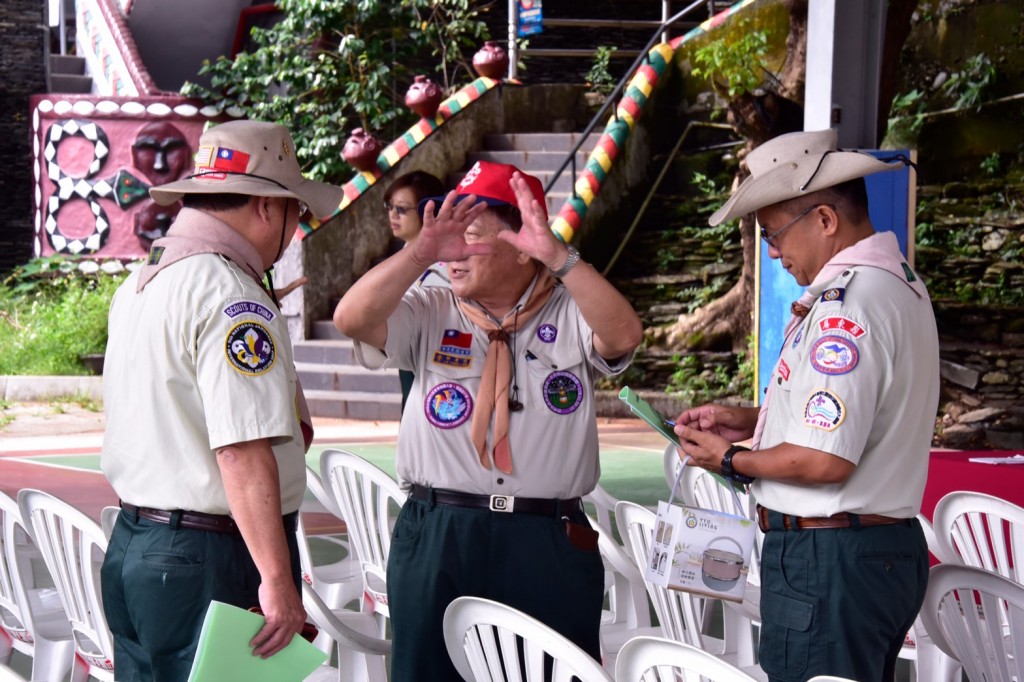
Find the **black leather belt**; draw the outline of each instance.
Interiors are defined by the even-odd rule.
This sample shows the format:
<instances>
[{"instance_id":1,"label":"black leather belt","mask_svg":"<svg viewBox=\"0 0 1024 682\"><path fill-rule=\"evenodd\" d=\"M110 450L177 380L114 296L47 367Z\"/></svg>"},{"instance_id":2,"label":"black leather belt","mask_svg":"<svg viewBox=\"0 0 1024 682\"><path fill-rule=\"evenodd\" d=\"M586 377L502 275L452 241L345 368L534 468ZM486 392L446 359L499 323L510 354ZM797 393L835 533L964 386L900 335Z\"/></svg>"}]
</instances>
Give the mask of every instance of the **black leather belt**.
<instances>
[{"instance_id":1,"label":"black leather belt","mask_svg":"<svg viewBox=\"0 0 1024 682\"><path fill-rule=\"evenodd\" d=\"M137 506L121 501L121 508L130 515L163 524L204 531L235 535L241 535L240 530L232 517L225 515L216 515L193 511L179 510L171 511ZM298 512L293 512L282 516L285 531L294 533L297 529Z\"/></svg>"},{"instance_id":2,"label":"black leather belt","mask_svg":"<svg viewBox=\"0 0 1024 682\"><path fill-rule=\"evenodd\" d=\"M757 504L756 508L759 527L764 532L775 530L854 528L862 526L874 526L910 523L911 519L891 517L871 514L857 514L842 512L829 517L801 517L775 512ZM772 522L773 517L780 521L774 528Z\"/></svg>"},{"instance_id":3,"label":"black leather belt","mask_svg":"<svg viewBox=\"0 0 1024 682\"><path fill-rule=\"evenodd\" d=\"M579 497L562 500L499 495L472 494L449 490L432 488L415 484L411 488L410 499L428 502L432 500L436 504L485 509L501 513L520 513L555 516L560 516L582 509L582 502Z\"/></svg>"}]
</instances>

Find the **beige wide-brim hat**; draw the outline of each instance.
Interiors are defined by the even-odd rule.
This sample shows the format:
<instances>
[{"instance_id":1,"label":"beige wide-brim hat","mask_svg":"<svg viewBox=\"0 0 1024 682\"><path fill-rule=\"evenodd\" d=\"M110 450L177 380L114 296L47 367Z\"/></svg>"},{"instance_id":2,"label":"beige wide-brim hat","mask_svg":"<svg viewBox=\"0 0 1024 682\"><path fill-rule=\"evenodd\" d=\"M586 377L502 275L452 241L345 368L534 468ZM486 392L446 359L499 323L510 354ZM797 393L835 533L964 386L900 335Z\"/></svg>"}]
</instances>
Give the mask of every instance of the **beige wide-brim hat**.
<instances>
[{"instance_id":1,"label":"beige wide-brim hat","mask_svg":"<svg viewBox=\"0 0 1024 682\"><path fill-rule=\"evenodd\" d=\"M709 225L714 226L771 205L840 184L847 181L879 172L894 170L905 167L903 159L892 162L883 161L863 152L837 150L837 131L829 129L825 130L792 133L773 138L750 152L746 159L750 174L736 190L730 199L709 217Z\"/></svg>"},{"instance_id":2,"label":"beige wide-brim hat","mask_svg":"<svg viewBox=\"0 0 1024 682\"><path fill-rule=\"evenodd\" d=\"M150 195L160 205L170 205L187 194L231 193L244 195L295 198L307 204L316 218L325 218L337 210L343 197L342 188L304 178L297 162L294 141L286 128L274 123L246 120L240 120L219 124L203 133L200 139L193 174L187 178L151 188Z\"/></svg>"}]
</instances>

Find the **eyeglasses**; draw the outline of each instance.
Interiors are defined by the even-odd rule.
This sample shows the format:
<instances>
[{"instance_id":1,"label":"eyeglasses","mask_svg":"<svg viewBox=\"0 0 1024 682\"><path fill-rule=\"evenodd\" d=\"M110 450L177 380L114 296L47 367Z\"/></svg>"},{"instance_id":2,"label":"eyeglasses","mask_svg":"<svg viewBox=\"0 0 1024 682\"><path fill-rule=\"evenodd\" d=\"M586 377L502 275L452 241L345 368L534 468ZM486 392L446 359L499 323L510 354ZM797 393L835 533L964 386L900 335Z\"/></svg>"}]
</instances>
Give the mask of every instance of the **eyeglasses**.
<instances>
[{"instance_id":1,"label":"eyeglasses","mask_svg":"<svg viewBox=\"0 0 1024 682\"><path fill-rule=\"evenodd\" d=\"M834 210L834 206L830 204L815 204L806 208L790 221L773 233L769 235L763 225L760 229L760 236L768 243L769 247L777 248L776 241L785 231L798 222L812 211L821 206L828 206Z\"/></svg>"},{"instance_id":2,"label":"eyeglasses","mask_svg":"<svg viewBox=\"0 0 1024 682\"><path fill-rule=\"evenodd\" d=\"M390 202L384 202L384 206L386 210L389 214L393 211L395 211L399 217L403 217L406 213L415 209L415 207L395 205Z\"/></svg>"},{"instance_id":3,"label":"eyeglasses","mask_svg":"<svg viewBox=\"0 0 1024 682\"><path fill-rule=\"evenodd\" d=\"M305 215L309 211L309 207L306 203L301 200L297 200L298 202L298 215L300 218Z\"/></svg>"}]
</instances>

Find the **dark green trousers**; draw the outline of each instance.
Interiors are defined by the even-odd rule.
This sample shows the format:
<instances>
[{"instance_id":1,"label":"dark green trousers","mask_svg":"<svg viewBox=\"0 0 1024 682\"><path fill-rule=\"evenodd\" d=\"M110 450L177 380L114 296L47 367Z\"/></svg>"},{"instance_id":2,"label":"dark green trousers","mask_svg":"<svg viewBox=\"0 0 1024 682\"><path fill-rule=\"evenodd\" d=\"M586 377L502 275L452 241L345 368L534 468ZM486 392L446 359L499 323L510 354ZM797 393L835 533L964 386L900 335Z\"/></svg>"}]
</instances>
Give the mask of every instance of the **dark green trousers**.
<instances>
[{"instance_id":1,"label":"dark green trousers","mask_svg":"<svg viewBox=\"0 0 1024 682\"><path fill-rule=\"evenodd\" d=\"M409 499L402 508L392 537L387 572L388 592L393 638L391 682L449 682L460 679L448 656L442 632L443 614L449 603L459 596L477 596L505 603L540 620L569 638L592 656L600 661L599 629L603 596L603 567L598 550L580 550L569 541L561 518L526 514L506 514L434 504ZM567 514L576 523L589 523L581 510Z\"/></svg>"},{"instance_id":2,"label":"dark green trousers","mask_svg":"<svg viewBox=\"0 0 1024 682\"><path fill-rule=\"evenodd\" d=\"M114 666L117 682L185 682L189 676L201 628L209 603L214 600L245 608L259 605L258 592L260 576L241 536L172 527L132 516L122 510L113 531L101 572L105 616L114 638ZM297 590L301 577L295 533L286 533Z\"/></svg>"},{"instance_id":3,"label":"dark green trousers","mask_svg":"<svg viewBox=\"0 0 1024 682\"><path fill-rule=\"evenodd\" d=\"M923 602L928 576L928 548L918 520L912 519L900 524L843 529L783 530L766 532L762 552L760 663L772 682L802 682L817 675L834 675L864 682L891 682L902 643Z\"/></svg>"}]
</instances>

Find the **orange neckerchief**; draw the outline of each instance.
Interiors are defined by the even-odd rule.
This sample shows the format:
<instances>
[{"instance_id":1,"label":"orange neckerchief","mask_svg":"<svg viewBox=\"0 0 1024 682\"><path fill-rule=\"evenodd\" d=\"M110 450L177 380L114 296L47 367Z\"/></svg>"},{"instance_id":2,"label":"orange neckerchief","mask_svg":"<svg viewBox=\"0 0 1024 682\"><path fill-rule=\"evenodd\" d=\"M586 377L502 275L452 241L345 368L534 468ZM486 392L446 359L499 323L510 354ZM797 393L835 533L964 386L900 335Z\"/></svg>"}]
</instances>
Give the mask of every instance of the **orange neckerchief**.
<instances>
[{"instance_id":1,"label":"orange neckerchief","mask_svg":"<svg viewBox=\"0 0 1024 682\"><path fill-rule=\"evenodd\" d=\"M508 440L509 422L509 405L508 394L511 377L511 364L514 360L508 345L510 328L516 334L515 326L520 322L524 323L536 314L550 298L555 281L544 268L538 268L538 273L532 284L532 289L525 304L518 306L508 313L499 325L481 308L460 299L459 306L469 319L480 328L488 331L489 342L471 423L471 437L483 468L491 469L490 457L486 445L487 433L493 418L494 424L493 441L493 454L495 465L502 471L508 474L512 473L511 452Z\"/></svg>"}]
</instances>

